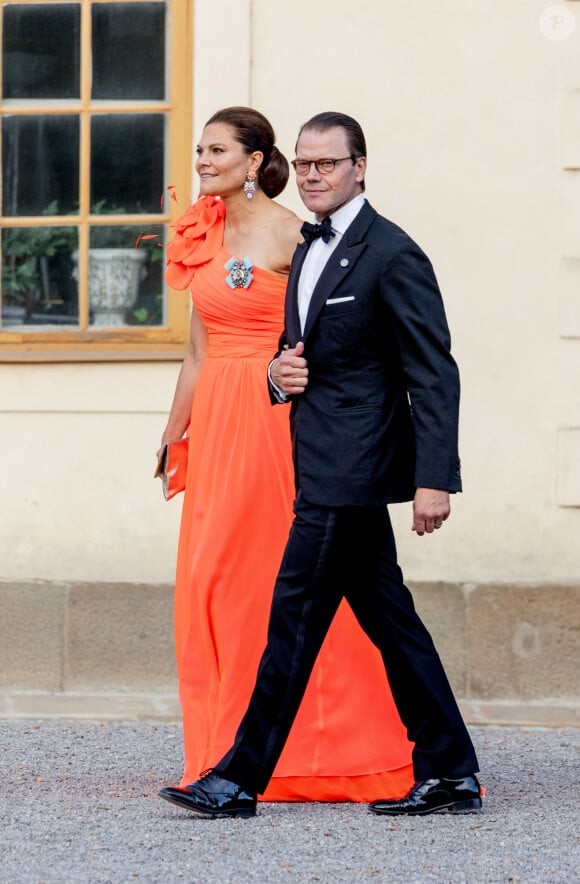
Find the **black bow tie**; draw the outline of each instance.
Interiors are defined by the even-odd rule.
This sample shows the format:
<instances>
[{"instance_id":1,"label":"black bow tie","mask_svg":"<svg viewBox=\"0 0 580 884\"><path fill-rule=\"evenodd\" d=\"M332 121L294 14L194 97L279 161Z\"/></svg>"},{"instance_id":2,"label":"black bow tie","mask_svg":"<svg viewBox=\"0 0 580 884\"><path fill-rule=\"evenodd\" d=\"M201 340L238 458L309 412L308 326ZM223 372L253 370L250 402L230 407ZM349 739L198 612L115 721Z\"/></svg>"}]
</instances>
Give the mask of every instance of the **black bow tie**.
<instances>
[{"instance_id":1,"label":"black bow tie","mask_svg":"<svg viewBox=\"0 0 580 884\"><path fill-rule=\"evenodd\" d=\"M305 241L309 244L318 237L321 237L325 243L329 242L330 238L335 236L335 232L332 229L330 218L328 215L320 224L312 224L308 222L304 222L301 229L301 233Z\"/></svg>"}]
</instances>

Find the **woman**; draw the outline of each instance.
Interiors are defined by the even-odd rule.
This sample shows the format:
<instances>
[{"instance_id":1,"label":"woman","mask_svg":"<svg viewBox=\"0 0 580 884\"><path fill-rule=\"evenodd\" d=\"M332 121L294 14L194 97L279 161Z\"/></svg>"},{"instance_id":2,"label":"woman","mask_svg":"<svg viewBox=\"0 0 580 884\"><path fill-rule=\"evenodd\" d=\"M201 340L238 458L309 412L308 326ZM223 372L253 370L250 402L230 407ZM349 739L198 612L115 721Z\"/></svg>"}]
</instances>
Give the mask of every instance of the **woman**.
<instances>
[{"instance_id":1,"label":"woman","mask_svg":"<svg viewBox=\"0 0 580 884\"><path fill-rule=\"evenodd\" d=\"M174 226L176 232L168 248L167 282L174 288L192 287L191 342L182 367L162 443L189 434L189 458L179 543L175 595L175 635L180 697L183 711L185 762L182 786L192 782L228 750L250 696L265 640L273 586L290 525L294 492L287 405L271 407L265 376L282 328L285 290L293 250L300 239L301 219L272 200L286 187L289 165L274 145L274 133L268 121L254 109L237 107L219 111L207 122L197 149L196 170L199 176L201 197ZM328 635L291 734L264 800L372 800L378 794L403 795L413 783L409 744L393 703L383 707L375 698L384 696L384 670L379 654L364 635L344 602Z\"/></svg>"}]
</instances>

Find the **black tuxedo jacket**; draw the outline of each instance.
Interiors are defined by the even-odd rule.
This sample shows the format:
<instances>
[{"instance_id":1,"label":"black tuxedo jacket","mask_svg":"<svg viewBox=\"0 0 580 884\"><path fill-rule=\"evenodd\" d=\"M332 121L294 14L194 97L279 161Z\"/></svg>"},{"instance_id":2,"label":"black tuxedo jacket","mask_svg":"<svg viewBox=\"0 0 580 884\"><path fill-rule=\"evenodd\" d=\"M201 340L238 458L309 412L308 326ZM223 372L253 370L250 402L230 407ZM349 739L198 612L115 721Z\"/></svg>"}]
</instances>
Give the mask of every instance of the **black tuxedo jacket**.
<instances>
[{"instance_id":1,"label":"black tuxedo jacket","mask_svg":"<svg viewBox=\"0 0 580 884\"><path fill-rule=\"evenodd\" d=\"M308 246L299 244L293 258L286 297L285 327L280 346L294 346L303 339L309 371L306 392L292 397L290 420L297 487L309 503L325 506L367 506L412 499L417 486L456 491L462 490L457 445L459 398L459 373L450 352L450 337L439 287L428 258L405 232L383 217L366 202L331 256L314 290L303 334L300 328L297 299L298 280Z\"/></svg>"}]
</instances>

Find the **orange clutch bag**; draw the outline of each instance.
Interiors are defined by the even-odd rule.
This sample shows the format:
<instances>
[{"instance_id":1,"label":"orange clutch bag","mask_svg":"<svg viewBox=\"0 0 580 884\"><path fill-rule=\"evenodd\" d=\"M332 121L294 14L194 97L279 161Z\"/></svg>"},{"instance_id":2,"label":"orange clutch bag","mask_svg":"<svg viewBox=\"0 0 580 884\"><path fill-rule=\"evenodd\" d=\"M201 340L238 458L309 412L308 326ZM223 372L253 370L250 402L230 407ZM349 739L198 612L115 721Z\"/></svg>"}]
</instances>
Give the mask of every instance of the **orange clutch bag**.
<instances>
[{"instance_id":1,"label":"orange clutch bag","mask_svg":"<svg viewBox=\"0 0 580 884\"><path fill-rule=\"evenodd\" d=\"M166 443L160 456L154 476L162 478L162 487L165 500L169 500L179 493L185 490L189 439L186 437L182 439Z\"/></svg>"}]
</instances>

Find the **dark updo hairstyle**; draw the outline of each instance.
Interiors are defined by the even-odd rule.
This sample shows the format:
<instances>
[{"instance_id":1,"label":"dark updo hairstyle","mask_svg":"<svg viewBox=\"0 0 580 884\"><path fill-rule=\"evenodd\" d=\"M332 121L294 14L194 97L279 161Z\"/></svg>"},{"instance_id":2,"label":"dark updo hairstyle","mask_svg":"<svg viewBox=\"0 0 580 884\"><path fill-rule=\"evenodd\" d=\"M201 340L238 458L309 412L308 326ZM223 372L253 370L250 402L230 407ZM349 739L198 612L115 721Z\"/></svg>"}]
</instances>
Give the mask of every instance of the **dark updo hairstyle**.
<instances>
[{"instance_id":1,"label":"dark updo hairstyle","mask_svg":"<svg viewBox=\"0 0 580 884\"><path fill-rule=\"evenodd\" d=\"M353 118L345 114L338 112L323 112L314 116L301 126L298 137L306 130L312 130L322 132L338 127L342 128L345 132L347 139L348 148L351 154L358 158L367 156L367 151L365 137L360 124ZM366 189L364 179L361 183L362 192Z\"/></svg>"},{"instance_id":2,"label":"dark updo hairstyle","mask_svg":"<svg viewBox=\"0 0 580 884\"><path fill-rule=\"evenodd\" d=\"M216 123L223 123L232 129L235 138L243 147L248 154L257 151L262 152L264 157L257 176L260 187L269 198L275 198L285 189L289 176L289 163L275 145L275 133L267 118L253 108L238 106L233 106L217 111L207 122L205 126Z\"/></svg>"}]
</instances>

